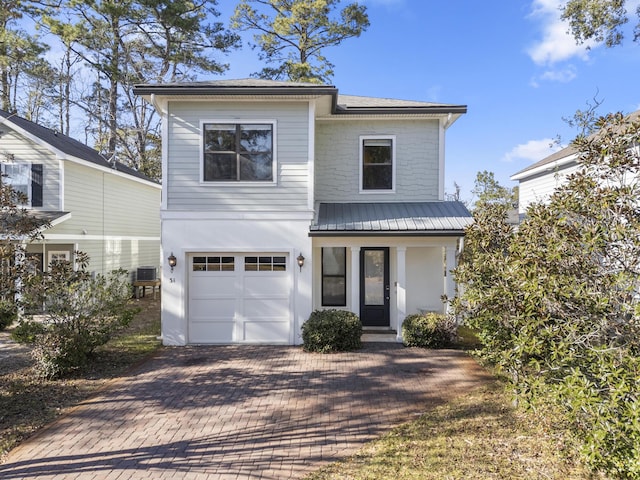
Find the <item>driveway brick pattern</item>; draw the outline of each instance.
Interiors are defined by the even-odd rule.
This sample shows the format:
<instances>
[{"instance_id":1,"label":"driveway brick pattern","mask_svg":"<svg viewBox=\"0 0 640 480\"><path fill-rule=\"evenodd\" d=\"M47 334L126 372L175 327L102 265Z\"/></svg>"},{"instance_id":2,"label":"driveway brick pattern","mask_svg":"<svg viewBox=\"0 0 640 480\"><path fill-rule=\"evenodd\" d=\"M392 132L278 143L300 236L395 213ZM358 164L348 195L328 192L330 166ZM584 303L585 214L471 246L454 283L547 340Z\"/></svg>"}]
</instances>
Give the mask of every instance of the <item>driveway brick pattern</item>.
<instances>
[{"instance_id":1,"label":"driveway brick pattern","mask_svg":"<svg viewBox=\"0 0 640 480\"><path fill-rule=\"evenodd\" d=\"M324 355L307 353L296 347L252 346L201 346L166 348L127 377L114 383L99 396L84 403L11 452L0 469L0 478L6 480L29 479L73 480L176 479L194 480L295 479L355 452L366 443L401 423L456 395L463 394L485 382L489 376L469 357L461 351L415 349L387 343L369 343L357 352Z\"/></svg>"}]
</instances>

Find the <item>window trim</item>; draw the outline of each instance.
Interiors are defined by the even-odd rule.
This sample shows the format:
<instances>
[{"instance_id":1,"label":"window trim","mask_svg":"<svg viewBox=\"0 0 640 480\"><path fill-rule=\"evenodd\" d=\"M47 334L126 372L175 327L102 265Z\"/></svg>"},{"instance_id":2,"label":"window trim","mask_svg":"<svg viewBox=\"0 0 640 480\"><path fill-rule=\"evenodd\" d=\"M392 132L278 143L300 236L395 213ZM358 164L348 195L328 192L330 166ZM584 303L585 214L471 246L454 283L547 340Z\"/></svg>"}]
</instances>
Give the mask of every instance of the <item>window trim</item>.
<instances>
[{"instance_id":1,"label":"window trim","mask_svg":"<svg viewBox=\"0 0 640 480\"><path fill-rule=\"evenodd\" d=\"M386 194L395 193L396 189L396 135L386 134L379 135L363 135L359 136L359 194ZM392 184L390 189L364 189L363 183L364 179L363 171L364 169L364 140L391 140Z\"/></svg>"},{"instance_id":2,"label":"window trim","mask_svg":"<svg viewBox=\"0 0 640 480\"><path fill-rule=\"evenodd\" d=\"M274 186L278 184L278 180L277 175L278 171L277 150L277 119L233 118L234 119L225 118L217 118L215 119L206 119L200 120L199 147L200 152L199 165L199 181L200 185L233 187L240 186ZM204 162L205 158L204 141L205 125L222 124L245 125L249 124L266 125L271 125L272 129L272 179L268 181L259 180L255 181L238 180L218 181L204 181Z\"/></svg>"},{"instance_id":3,"label":"window trim","mask_svg":"<svg viewBox=\"0 0 640 480\"><path fill-rule=\"evenodd\" d=\"M321 267L320 278L320 287L321 291L320 300L322 307L346 307L348 303L347 294L348 296L347 275L347 248L339 246L327 246L325 247L321 247L321 259L320 263ZM344 275L325 275L324 270L324 260L325 248L340 248L344 250ZM324 286L324 281L325 277L336 278L344 278L344 303L340 304L332 303L325 303Z\"/></svg>"}]
</instances>

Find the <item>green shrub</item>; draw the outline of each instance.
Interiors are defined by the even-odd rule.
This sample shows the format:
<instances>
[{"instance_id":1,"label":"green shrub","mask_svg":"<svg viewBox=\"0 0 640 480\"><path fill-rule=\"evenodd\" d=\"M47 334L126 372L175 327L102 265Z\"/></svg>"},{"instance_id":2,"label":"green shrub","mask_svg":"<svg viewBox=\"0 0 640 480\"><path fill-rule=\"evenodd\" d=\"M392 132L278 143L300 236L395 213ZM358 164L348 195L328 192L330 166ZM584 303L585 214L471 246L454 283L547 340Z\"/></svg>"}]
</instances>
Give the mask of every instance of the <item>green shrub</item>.
<instances>
[{"instance_id":1,"label":"green shrub","mask_svg":"<svg viewBox=\"0 0 640 480\"><path fill-rule=\"evenodd\" d=\"M48 378L60 377L88 363L96 348L107 343L116 332L128 325L139 310L130 304L131 290L127 272L122 270L114 271L107 275L99 275L92 277L86 270L85 254L76 251L76 256L80 261L80 268L76 270L70 262L59 262L50 265L49 270L24 287L24 296L27 303L45 305L46 317L42 323L26 322L18 330L18 338L33 345L32 354L36 362L35 369L40 376Z\"/></svg>"},{"instance_id":2,"label":"green shrub","mask_svg":"<svg viewBox=\"0 0 640 480\"><path fill-rule=\"evenodd\" d=\"M11 325L17 318L17 308L14 302L0 300L0 331Z\"/></svg>"},{"instance_id":3,"label":"green shrub","mask_svg":"<svg viewBox=\"0 0 640 480\"><path fill-rule=\"evenodd\" d=\"M35 343L37 336L44 334L47 328L40 322L34 321L20 321L11 334L12 339L18 343L27 344L31 344Z\"/></svg>"},{"instance_id":4,"label":"green shrub","mask_svg":"<svg viewBox=\"0 0 640 480\"><path fill-rule=\"evenodd\" d=\"M425 314L413 314L406 317L402 326L402 332L403 342L405 346L413 347L432 348L441 348L450 346L455 342L456 338L457 324L453 316L429 312Z\"/></svg>"},{"instance_id":5,"label":"green shrub","mask_svg":"<svg viewBox=\"0 0 640 480\"><path fill-rule=\"evenodd\" d=\"M307 351L325 353L355 350L361 348L362 325L357 315L352 312L334 309L327 310L317 310L312 313L309 318L302 327L303 348Z\"/></svg>"}]
</instances>

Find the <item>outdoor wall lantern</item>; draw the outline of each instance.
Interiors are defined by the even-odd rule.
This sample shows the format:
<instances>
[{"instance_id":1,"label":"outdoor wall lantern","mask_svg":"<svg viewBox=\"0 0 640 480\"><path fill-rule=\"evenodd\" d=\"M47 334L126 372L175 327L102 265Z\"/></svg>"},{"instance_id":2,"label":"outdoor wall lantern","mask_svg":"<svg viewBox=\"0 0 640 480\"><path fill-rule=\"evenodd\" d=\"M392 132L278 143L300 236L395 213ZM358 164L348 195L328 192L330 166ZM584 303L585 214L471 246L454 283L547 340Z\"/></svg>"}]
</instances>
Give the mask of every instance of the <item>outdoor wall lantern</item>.
<instances>
[{"instance_id":1,"label":"outdoor wall lantern","mask_svg":"<svg viewBox=\"0 0 640 480\"><path fill-rule=\"evenodd\" d=\"M298 257L297 258L297 262L300 268L300 272L301 271L304 264L305 258L301 253L300 253Z\"/></svg>"},{"instance_id":2,"label":"outdoor wall lantern","mask_svg":"<svg viewBox=\"0 0 640 480\"><path fill-rule=\"evenodd\" d=\"M168 263L171 269L171 272L173 272L174 268L177 264L177 259L173 253L173 251L168 258Z\"/></svg>"}]
</instances>

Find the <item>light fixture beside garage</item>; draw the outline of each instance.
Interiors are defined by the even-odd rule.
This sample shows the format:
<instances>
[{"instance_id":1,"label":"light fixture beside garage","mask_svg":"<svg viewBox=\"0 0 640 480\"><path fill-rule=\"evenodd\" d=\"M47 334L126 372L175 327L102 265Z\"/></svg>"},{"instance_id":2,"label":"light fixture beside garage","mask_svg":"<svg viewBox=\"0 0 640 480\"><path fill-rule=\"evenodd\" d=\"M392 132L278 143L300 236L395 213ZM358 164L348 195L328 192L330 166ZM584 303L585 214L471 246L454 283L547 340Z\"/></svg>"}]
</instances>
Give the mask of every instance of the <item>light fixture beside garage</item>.
<instances>
[{"instance_id":1,"label":"light fixture beside garage","mask_svg":"<svg viewBox=\"0 0 640 480\"><path fill-rule=\"evenodd\" d=\"M303 266L304 266L305 257L300 253L297 258L297 262L300 268L300 272L301 271Z\"/></svg>"},{"instance_id":2,"label":"light fixture beside garage","mask_svg":"<svg viewBox=\"0 0 640 480\"><path fill-rule=\"evenodd\" d=\"M177 264L177 259L173 253L173 251L168 258L168 263L171 269L171 272L173 272L174 268Z\"/></svg>"}]
</instances>

